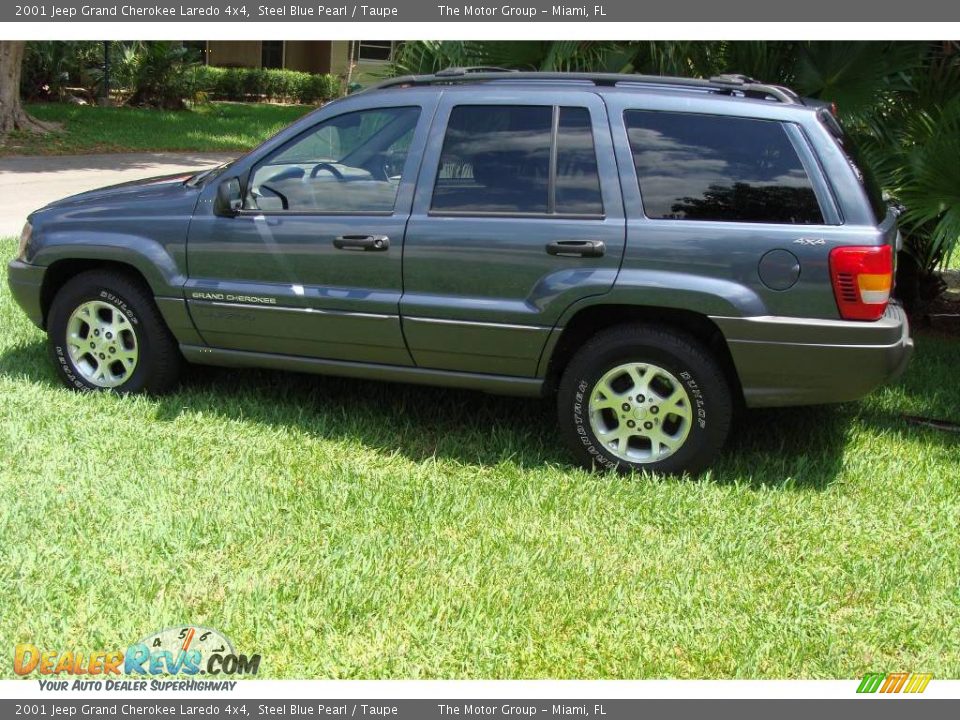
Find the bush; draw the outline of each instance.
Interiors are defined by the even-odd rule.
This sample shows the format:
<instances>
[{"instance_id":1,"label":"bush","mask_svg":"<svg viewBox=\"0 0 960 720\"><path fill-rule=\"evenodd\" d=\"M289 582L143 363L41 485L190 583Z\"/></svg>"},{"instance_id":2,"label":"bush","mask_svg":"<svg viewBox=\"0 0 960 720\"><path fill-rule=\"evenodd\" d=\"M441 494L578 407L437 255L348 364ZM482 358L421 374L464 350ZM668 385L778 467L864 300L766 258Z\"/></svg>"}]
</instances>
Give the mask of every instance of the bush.
<instances>
[{"instance_id":1,"label":"bush","mask_svg":"<svg viewBox=\"0 0 960 720\"><path fill-rule=\"evenodd\" d=\"M135 54L132 64L129 69L132 94L129 103L133 105L158 107L166 109L181 109L185 107L185 100L192 99L191 74L194 64L191 60L189 50L178 43L167 41L141 43Z\"/></svg>"},{"instance_id":2,"label":"bush","mask_svg":"<svg viewBox=\"0 0 960 720\"><path fill-rule=\"evenodd\" d=\"M203 92L209 99L236 101L254 101L267 100L318 104L340 96L342 92L340 78L330 74L315 74L282 69L242 68L225 68L206 66L198 66L193 69L191 82L195 95Z\"/></svg>"},{"instance_id":3,"label":"bush","mask_svg":"<svg viewBox=\"0 0 960 720\"><path fill-rule=\"evenodd\" d=\"M64 98L66 87L83 87L90 96L96 91L96 78L91 72L91 68L96 68L98 64L102 65L103 47L102 43L89 41L37 41L26 43L21 75L21 92L24 98L30 100L55 100Z\"/></svg>"}]
</instances>

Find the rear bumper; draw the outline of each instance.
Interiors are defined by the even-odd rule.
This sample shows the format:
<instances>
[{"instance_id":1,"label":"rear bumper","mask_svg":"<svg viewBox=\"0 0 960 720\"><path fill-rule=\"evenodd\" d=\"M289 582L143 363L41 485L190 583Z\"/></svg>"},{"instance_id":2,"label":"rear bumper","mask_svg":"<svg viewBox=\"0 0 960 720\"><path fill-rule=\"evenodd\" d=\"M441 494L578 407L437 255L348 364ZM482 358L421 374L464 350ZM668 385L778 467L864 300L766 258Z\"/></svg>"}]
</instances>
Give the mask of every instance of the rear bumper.
<instances>
[{"instance_id":1,"label":"rear bumper","mask_svg":"<svg viewBox=\"0 0 960 720\"><path fill-rule=\"evenodd\" d=\"M46 267L34 265L17 260L13 260L8 264L7 279L13 298L37 327L43 328L43 316L41 300L41 293L44 275Z\"/></svg>"},{"instance_id":2,"label":"rear bumper","mask_svg":"<svg viewBox=\"0 0 960 720\"><path fill-rule=\"evenodd\" d=\"M769 407L844 402L861 398L880 385L898 378L906 369L913 351L913 345L905 312L898 304L891 304L882 319L871 323L774 317L734 318L713 317L725 337L738 373L747 407Z\"/></svg>"}]
</instances>

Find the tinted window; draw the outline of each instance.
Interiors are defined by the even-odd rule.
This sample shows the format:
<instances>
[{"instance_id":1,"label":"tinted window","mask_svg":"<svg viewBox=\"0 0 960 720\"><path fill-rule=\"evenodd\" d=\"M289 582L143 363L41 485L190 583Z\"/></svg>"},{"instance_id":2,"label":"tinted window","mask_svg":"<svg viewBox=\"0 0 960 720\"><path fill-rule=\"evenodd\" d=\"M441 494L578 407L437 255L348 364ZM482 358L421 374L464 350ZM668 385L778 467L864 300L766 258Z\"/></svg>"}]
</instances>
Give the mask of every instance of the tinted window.
<instances>
[{"instance_id":1,"label":"tinted window","mask_svg":"<svg viewBox=\"0 0 960 720\"><path fill-rule=\"evenodd\" d=\"M456 106L451 113L443 146L432 204L433 209L469 212L546 213L548 209L548 184L553 108L545 106Z\"/></svg>"},{"instance_id":2,"label":"tinted window","mask_svg":"<svg viewBox=\"0 0 960 720\"><path fill-rule=\"evenodd\" d=\"M250 182L246 206L254 209L274 211L282 210L306 212L384 212L393 210L409 146L418 121L420 109L416 107L398 107L347 113L321 123L257 167Z\"/></svg>"},{"instance_id":3,"label":"tinted window","mask_svg":"<svg viewBox=\"0 0 960 720\"><path fill-rule=\"evenodd\" d=\"M603 214L603 208L589 111L585 108L574 108L562 107L559 112L557 143L557 167L555 193L555 209L557 213L572 214Z\"/></svg>"},{"instance_id":4,"label":"tinted window","mask_svg":"<svg viewBox=\"0 0 960 720\"><path fill-rule=\"evenodd\" d=\"M888 209L882 193L881 187L869 163L865 161L862 152L852 136L846 134L836 119L827 111L821 111L818 115L819 119L827 128L831 135L850 165L855 175L865 190L877 223L883 223Z\"/></svg>"},{"instance_id":5,"label":"tinted window","mask_svg":"<svg viewBox=\"0 0 960 720\"><path fill-rule=\"evenodd\" d=\"M809 179L783 126L779 122L730 117L647 111L627 111L625 118L639 181L645 214L652 218L810 224L824 221Z\"/></svg>"},{"instance_id":6,"label":"tinted window","mask_svg":"<svg viewBox=\"0 0 960 720\"><path fill-rule=\"evenodd\" d=\"M601 215L603 210L589 110L583 108L560 108L558 117L555 182L551 189L550 177L554 114L554 108L545 106L457 106L452 110L448 124L432 204L434 210L454 212Z\"/></svg>"}]
</instances>

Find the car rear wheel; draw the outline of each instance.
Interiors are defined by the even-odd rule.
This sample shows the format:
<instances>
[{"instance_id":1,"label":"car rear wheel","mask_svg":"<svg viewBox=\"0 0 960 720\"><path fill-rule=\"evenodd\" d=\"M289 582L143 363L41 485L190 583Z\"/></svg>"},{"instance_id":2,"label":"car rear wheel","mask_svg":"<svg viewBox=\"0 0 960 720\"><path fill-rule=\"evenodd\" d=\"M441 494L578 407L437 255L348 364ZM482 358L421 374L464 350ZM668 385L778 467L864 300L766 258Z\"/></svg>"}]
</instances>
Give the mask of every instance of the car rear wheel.
<instances>
[{"instance_id":1,"label":"car rear wheel","mask_svg":"<svg viewBox=\"0 0 960 720\"><path fill-rule=\"evenodd\" d=\"M672 330L640 324L614 327L597 334L574 355L561 378L558 395L558 413L561 431L580 463L587 467L627 472L641 470L672 474L701 472L715 459L726 440L733 410L729 385L717 362L694 338Z\"/></svg>"},{"instance_id":2,"label":"car rear wheel","mask_svg":"<svg viewBox=\"0 0 960 720\"><path fill-rule=\"evenodd\" d=\"M106 270L94 270L79 274L66 283L55 296L49 313L47 326L50 352L60 378L69 387L79 390L107 390L122 393L163 393L176 386L182 362L177 344L164 322L148 289L135 279L121 272Z\"/></svg>"}]
</instances>

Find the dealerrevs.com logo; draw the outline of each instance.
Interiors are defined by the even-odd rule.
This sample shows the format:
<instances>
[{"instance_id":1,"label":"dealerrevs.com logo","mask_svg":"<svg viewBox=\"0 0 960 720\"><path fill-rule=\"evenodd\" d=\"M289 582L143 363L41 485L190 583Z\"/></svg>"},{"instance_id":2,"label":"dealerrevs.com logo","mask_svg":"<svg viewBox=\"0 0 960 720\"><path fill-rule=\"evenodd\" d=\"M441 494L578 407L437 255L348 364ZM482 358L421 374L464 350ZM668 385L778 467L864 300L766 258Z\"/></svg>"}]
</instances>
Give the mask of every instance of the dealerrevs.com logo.
<instances>
[{"instance_id":1,"label":"dealerrevs.com logo","mask_svg":"<svg viewBox=\"0 0 960 720\"><path fill-rule=\"evenodd\" d=\"M197 626L182 626L165 629L147 636L123 650L97 651L44 649L29 643L17 644L14 651L14 672L20 676L38 676L46 678L45 689L75 689L145 689L145 680L131 687L129 682L111 680L114 675L128 678L187 677L249 676L258 674L261 655L237 653L231 641L215 629ZM175 685L153 684L150 689L190 689ZM66 676L76 678L72 684L67 681L51 682L53 677Z\"/></svg>"}]
</instances>

